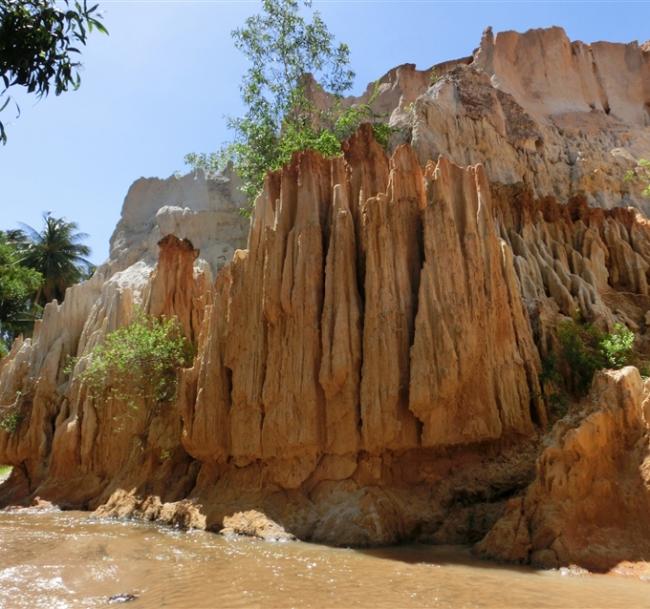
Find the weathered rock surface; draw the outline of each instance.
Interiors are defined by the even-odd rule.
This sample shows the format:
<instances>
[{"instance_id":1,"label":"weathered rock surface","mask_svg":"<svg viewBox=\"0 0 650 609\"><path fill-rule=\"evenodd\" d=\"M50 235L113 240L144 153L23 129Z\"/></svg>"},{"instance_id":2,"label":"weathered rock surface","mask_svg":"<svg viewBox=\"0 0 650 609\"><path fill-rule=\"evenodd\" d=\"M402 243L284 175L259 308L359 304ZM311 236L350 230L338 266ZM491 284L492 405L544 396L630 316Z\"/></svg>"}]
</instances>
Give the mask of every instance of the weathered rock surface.
<instances>
[{"instance_id":1,"label":"weathered rock surface","mask_svg":"<svg viewBox=\"0 0 650 609\"><path fill-rule=\"evenodd\" d=\"M255 510L251 510L244 512L239 512L224 518L224 528L219 532L225 536L243 535L245 536L256 537L266 541L290 541L295 540L294 536L286 532L283 527L272 521L262 513Z\"/></svg>"},{"instance_id":2,"label":"weathered rock surface","mask_svg":"<svg viewBox=\"0 0 650 609\"><path fill-rule=\"evenodd\" d=\"M489 185L481 166L463 169L443 160L423 170L409 146L398 147L390 161L365 128L348 143L346 158L326 160L314 153L298 154L287 168L270 176L252 219L248 251L238 251L212 287L209 268L194 264L198 254L190 242L170 235L160 240L159 264L138 292L117 289L95 302L73 336L22 377L19 373L21 358L41 353L42 331L54 326L46 317L32 343L18 344L1 369L7 379L5 404L24 416L16 433L2 433L2 459L17 466L4 492L9 498L33 493L67 505L99 507L102 514L129 515L221 529L230 514L258 509L299 537L354 544L389 543L414 536L423 523L435 526L458 489L444 479L462 479L467 467L474 466L473 483L487 496L501 448L533 438L546 415L537 380L539 360L517 286L514 267L497 232ZM99 404L79 379L91 347L109 330L128 322L138 301L151 315L177 315L186 335L198 345L194 367L183 372L176 403L164 405L141 403L136 409L114 398ZM511 479L530 467L531 455L512 465ZM71 376L62 370L67 353L80 356ZM59 316L75 305L74 291L61 307L47 309ZM457 276L453 287L445 280L450 270ZM445 365L444 374L430 374Z\"/></svg>"},{"instance_id":3,"label":"weathered rock surface","mask_svg":"<svg viewBox=\"0 0 650 609\"><path fill-rule=\"evenodd\" d=\"M364 127L344 145L344 157L327 160L312 152L296 154L288 166L268 176L251 220L247 246L234 182L193 177L139 181L132 187L112 241L111 258L90 281L70 289L63 304L48 305L32 339L20 340L0 363L0 417L17 414L16 431L0 430L0 463L15 465L10 480L0 487L0 503L28 502L35 496L66 506L97 509L99 514L154 519L180 526L279 538L285 535L343 545L382 544L417 538L441 543L474 542L491 529L480 550L501 558L559 564L578 561L597 569L614 558L639 559L650 536L644 528L626 556L624 545L586 554L583 547L607 511L605 486L595 490L597 471L619 479L629 494L642 493L639 460L646 419L615 415L642 401L640 380L630 371L598 380L593 414L613 410L598 424L606 433L596 450L571 446L563 418L543 444L550 413L539 379L542 358L554 349L556 324L577 311L605 329L620 321L637 332L639 344L648 346L650 225L639 210L614 206L624 201L641 205L636 190L621 179L647 143L647 52L636 45L587 45L569 42L559 29L486 36L475 56L435 67L438 79L405 65L381 79L376 103L401 130L389 157ZM197 351L193 366L180 372L176 399L167 405L96 399L80 379L91 351L108 333L132 320L137 306L154 315L176 316ZM577 481L546 488L554 461L576 473ZM626 545L634 513L620 509L621 525L609 521L606 531L620 531ZM557 80L581 75L583 86L555 93ZM519 58L524 53L543 55L544 70ZM594 495L593 508L578 506L584 493ZM540 445L544 447L535 482L534 467ZM65 368L68 355L78 358L71 373ZM630 93L615 88L622 73ZM610 168L595 178L594 166Z\"/></svg>"},{"instance_id":4,"label":"weathered rock surface","mask_svg":"<svg viewBox=\"0 0 650 609\"><path fill-rule=\"evenodd\" d=\"M580 411L559 421L545 441L545 446L538 460L536 478L523 497L511 500L504 515L477 547L478 552L486 556L533 563L549 568L574 563L590 570L607 571L624 561L648 561L650 557L650 523L647 515L650 508L650 384L643 382L636 369L630 367L614 372L602 372L595 378L590 396L584 402Z\"/></svg>"},{"instance_id":5,"label":"weathered rock surface","mask_svg":"<svg viewBox=\"0 0 650 609\"><path fill-rule=\"evenodd\" d=\"M600 42L590 44L571 42L560 27L519 32L493 33L488 27L479 47L471 57L443 63L421 71L411 64L396 67L378 80L377 91L372 84L365 94L348 102L369 101L375 93L373 108L399 132L393 140L411 142L422 164L441 155L461 165L483 164L490 181L506 184L524 183L536 197L553 196L564 202L574 195L585 194L590 205L608 208L623 205L634 205L646 213L650 211L648 200L642 197L639 185L623 182L624 174L639 158L650 155L650 54L647 45Z\"/></svg>"},{"instance_id":6,"label":"weathered rock surface","mask_svg":"<svg viewBox=\"0 0 650 609\"><path fill-rule=\"evenodd\" d=\"M178 177L174 176L165 180L154 178L140 178L130 188L123 205L121 217L111 238L110 258L112 274L139 261L151 266L155 265L158 255L158 243L165 235L172 234L181 239L188 239L200 252L201 258L209 264L213 273L231 260L234 250L244 245L248 229L248 222L239 212L247 204L239 188L240 182L234 173L227 171L222 175L206 178L201 171ZM121 268L115 269L116 262Z\"/></svg>"}]
</instances>

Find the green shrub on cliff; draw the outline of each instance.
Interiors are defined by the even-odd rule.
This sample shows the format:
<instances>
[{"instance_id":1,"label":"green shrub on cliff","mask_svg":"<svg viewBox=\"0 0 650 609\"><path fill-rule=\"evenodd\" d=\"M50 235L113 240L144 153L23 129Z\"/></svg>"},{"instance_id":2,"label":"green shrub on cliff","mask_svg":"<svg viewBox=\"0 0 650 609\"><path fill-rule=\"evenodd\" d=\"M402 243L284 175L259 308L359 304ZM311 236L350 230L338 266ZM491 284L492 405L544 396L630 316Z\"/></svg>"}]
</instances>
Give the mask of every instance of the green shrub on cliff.
<instances>
[{"instance_id":1,"label":"green shrub on cliff","mask_svg":"<svg viewBox=\"0 0 650 609\"><path fill-rule=\"evenodd\" d=\"M633 170L629 170L625 175L625 181L641 182L644 187L642 194L646 197L650 197L650 160L641 158L638 162L637 165Z\"/></svg>"},{"instance_id":2,"label":"green shrub on cliff","mask_svg":"<svg viewBox=\"0 0 650 609\"><path fill-rule=\"evenodd\" d=\"M587 392L594 374L599 369L605 367L605 359L600 352L599 345L601 337L600 332L590 324L582 324L572 320L568 320L561 323L558 329L558 339L560 344L559 365L571 393L582 396Z\"/></svg>"},{"instance_id":3,"label":"green shrub on cliff","mask_svg":"<svg viewBox=\"0 0 650 609\"><path fill-rule=\"evenodd\" d=\"M132 323L107 335L103 344L99 345L92 351L89 364L81 375L81 379L88 387L92 395L98 398L115 398L127 401L131 406L138 401L168 402L175 397L178 371L180 367L189 365L192 358L191 346L184 336L176 318L160 319L138 313Z\"/></svg>"},{"instance_id":4,"label":"green shrub on cliff","mask_svg":"<svg viewBox=\"0 0 650 609\"><path fill-rule=\"evenodd\" d=\"M584 396L589 390L593 376L598 369L611 368L617 369L633 363L633 346L635 338L634 333L622 324L616 323L611 333L602 332L591 324L576 319L563 321L558 328L559 353L554 357L546 357L541 380L550 380L557 384L563 381L568 391L578 397Z\"/></svg>"},{"instance_id":5,"label":"green shrub on cliff","mask_svg":"<svg viewBox=\"0 0 650 609\"><path fill-rule=\"evenodd\" d=\"M634 333L622 324L618 323L614 327L614 331L610 334L605 334L600 341L600 350L604 357L609 368L620 368L632 363L633 347L635 339Z\"/></svg>"},{"instance_id":6,"label":"green shrub on cliff","mask_svg":"<svg viewBox=\"0 0 650 609\"><path fill-rule=\"evenodd\" d=\"M23 418L22 413L15 408L13 408L0 417L0 428L7 433L12 434L16 432Z\"/></svg>"}]
</instances>

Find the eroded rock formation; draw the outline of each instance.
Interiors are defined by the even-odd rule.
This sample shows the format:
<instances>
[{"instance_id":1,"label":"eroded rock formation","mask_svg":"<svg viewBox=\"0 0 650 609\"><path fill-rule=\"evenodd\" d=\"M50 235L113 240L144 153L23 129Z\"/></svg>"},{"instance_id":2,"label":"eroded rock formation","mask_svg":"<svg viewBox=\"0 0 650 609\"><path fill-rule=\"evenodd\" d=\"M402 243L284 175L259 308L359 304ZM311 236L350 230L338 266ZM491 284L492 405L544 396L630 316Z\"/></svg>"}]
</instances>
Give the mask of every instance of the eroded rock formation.
<instances>
[{"instance_id":1,"label":"eroded rock formation","mask_svg":"<svg viewBox=\"0 0 650 609\"><path fill-rule=\"evenodd\" d=\"M636 331L639 348L647 350L646 315L649 306L650 226L640 210L613 206L640 201L633 186L623 186L622 175L650 140L646 117L648 53L637 46L570 44L560 30L486 36L474 57L437 66L437 78L408 66L395 69L381 81L376 102L401 130L388 156L365 126L345 144L342 158L326 159L313 152L297 153L287 167L269 175L254 210L245 250L234 182L197 177L135 183L112 241L111 258L90 281L69 290L63 305L49 304L31 339L17 341L9 356L0 361L0 416L14 415L15 429L0 430L0 462L15 465L11 479L0 488L2 503L40 498L109 515L134 516L186 526L359 545L390 543L415 538L443 543L475 542L492 528L479 547L487 556L552 564L579 562L598 569L607 561L642 557L650 536L644 528L636 544L610 551L605 533L601 555L583 547L599 524L630 539L632 528L605 520L607 493L614 488L642 497L647 427L641 407L646 391L633 371L598 377L590 405L573 409L542 442L553 413L540 380L541 362L555 347L557 322L577 313L605 330L621 322ZM111 331L129 322L139 306L151 315L176 316L197 353L192 366L180 372L176 399L165 404L97 399L80 378L93 348ZM568 75L581 75L582 86L554 94L555 81ZM546 70L516 59L542 48ZM629 98L614 89L620 74L631 83ZM603 179L593 177L598 162L615 166ZM578 505L584 493L593 493L594 506ZM614 511L629 524L638 512ZM524 72L533 75L533 88L521 85ZM611 481L592 490L599 474Z\"/></svg>"},{"instance_id":2,"label":"eroded rock formation","mask_svg":"<svg viewBox=\"0 0 650 609\"><path fill-rule=\"evenodd\" d=\"M643 382L635 367L613 372L603 372L595 379L590 396L579 412L558 422L553 429L538 460L536 478L523 497L511 500L504 515L476 548L482 555L552 567L574 563L591 570L606 571L625 561L647 561L650 556L650 526L647 515L650 508L650 445L649 408L650 388L647 380Z\"/></svg>"},{"instance_id":3,"label":"eroded rock formation","mask_svg":"<svg viewBox=\"0 0 650 609\"><path fill-rule=\"evenodd\" d=\"M474 56L418 70L411 64L400 65L379 79L373 108L399 130L393 140L411 142L422 164L441 155L461 165L482 163L491 182L506 184L524 183L536 197L553 196L562 202L582 192L591 205L608 208L623 205L634 205L648 214L650 208L638 185L623 182L624 173L650 150L650 54L647 45L600 42L589 44L570 40L560 27L516 33L511 31L494 34L488 27ZM370 85L363 96L348 101L370 101L375 85Z\"/></svg>"}]
</instances>

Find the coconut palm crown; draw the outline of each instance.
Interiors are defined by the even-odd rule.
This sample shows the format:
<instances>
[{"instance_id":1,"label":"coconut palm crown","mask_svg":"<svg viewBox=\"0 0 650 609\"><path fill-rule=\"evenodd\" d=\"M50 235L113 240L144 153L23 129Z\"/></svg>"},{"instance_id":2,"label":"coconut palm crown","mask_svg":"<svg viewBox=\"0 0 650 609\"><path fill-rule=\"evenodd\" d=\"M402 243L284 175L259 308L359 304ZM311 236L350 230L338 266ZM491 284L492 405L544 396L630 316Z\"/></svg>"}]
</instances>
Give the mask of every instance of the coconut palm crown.
<instances>
[{"instance_id":1,"label":"coconut palm crown","mask_svg":"<svg viewBox=\"0 0 650 609\"><path fill-rule=\"evenodd\" d=\"M24 253L24 264L40 273L43 277L43 282L35 298L38 304L43 305L54 299L63 300L66 288L88 277L94 268L92 264L87 258L91 252L90 248L82 243L89 235L79 232L77 223L68 221L64 218L55 218L48 211L42 215L44 224L40 232L28 225L21 224L24 240L18 234L13 235L14 241Z\"/></svg>"}]
</instances>

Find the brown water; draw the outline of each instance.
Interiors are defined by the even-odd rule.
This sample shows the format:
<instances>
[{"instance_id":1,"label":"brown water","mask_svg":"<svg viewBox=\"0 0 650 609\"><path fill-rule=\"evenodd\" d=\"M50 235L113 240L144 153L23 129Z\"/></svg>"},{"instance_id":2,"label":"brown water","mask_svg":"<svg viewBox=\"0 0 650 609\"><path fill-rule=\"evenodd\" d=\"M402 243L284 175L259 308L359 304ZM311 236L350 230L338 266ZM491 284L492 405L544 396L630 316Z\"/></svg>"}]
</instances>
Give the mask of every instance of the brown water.
<instances>
[{"instance_id":1,"label":"brown water","mask_svg":"<svg viewBox=\"0 0 650 609\"><path fill-rule=\"evenodd\" d=\"M207 532L185 533L151 525L98 520L84 513L63 512L33 513L0 513L0 609L48 609L109 607L148 608L302 607L437 608L527 608L556 607L623 608L650 607L650 582L609 576L573 575L563 571L539 571L504 567L473 560L465 549L413 546L367 551L329 548L300 542L275 544L242 538L231 541ZM107 603L111 596L122 593L137 594L137 599L124 605Z\"/></svg>"}]
</instances>

